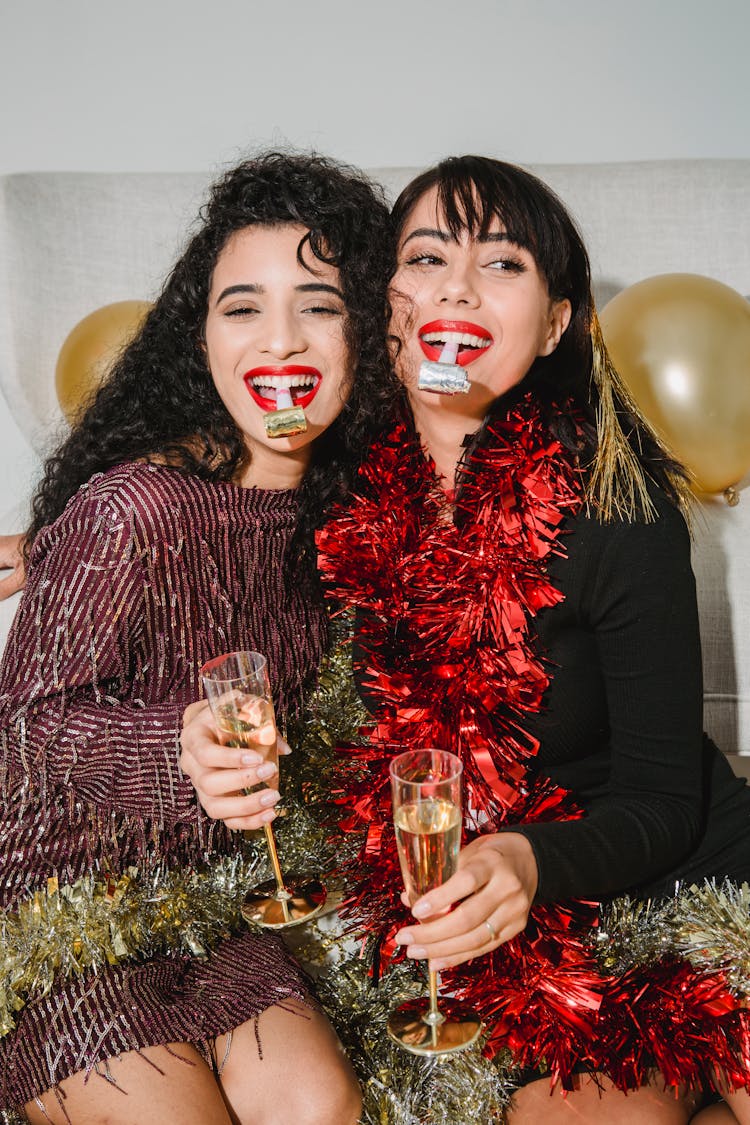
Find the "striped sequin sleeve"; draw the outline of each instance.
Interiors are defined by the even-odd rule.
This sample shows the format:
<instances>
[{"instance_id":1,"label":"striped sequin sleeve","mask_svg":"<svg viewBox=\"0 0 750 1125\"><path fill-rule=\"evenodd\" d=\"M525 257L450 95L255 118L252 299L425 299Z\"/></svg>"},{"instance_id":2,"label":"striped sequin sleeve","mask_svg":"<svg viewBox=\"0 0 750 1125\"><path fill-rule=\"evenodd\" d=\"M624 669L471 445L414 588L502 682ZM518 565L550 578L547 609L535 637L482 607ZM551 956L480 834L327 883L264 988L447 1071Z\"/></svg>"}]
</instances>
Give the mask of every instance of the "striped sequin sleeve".
<instances>
[{"instance_id":1,"label":"striped sequin sleeve","mask_svg":"<svg viewBox=\"0 0 750 1125\"><path fill-rule=\"evenodd\" d=\"M42 532L34 546L27 587L6 647L0 678L0 727L5 745L2 785L5 794L58 802L63 798L164 823L196 816L193 787L180 776L178 737L186 699L149 697L141 688L149 679L143 675L159 659L144 623L147 602L158 582L158 527L145 539L136 514L93 490L83 489L56 523Z\"/></svg>"}]
</instances>

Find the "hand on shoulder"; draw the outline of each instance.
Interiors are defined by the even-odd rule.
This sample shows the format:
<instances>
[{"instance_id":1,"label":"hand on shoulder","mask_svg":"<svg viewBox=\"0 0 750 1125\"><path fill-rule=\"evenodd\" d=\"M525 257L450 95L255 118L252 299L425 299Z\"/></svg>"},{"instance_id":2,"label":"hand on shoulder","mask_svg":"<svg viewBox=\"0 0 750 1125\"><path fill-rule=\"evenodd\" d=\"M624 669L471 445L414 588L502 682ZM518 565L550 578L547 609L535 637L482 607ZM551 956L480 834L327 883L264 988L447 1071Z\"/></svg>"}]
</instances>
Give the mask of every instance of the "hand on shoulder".
<instances>
[{"instance_id":1,"label":"hand on shoulder","mask_svg":"<svg viewBox=\"0 0 750 1125\"><path fill-rule=\"evenodd\" d=\"M0 535L0 570L11 570L9 574L0 579L0 600L6 599L22 589L25 585L26 577L25 565L22 553L23 541L23 535L18 534Z\"/></svg>"}]
</instances>

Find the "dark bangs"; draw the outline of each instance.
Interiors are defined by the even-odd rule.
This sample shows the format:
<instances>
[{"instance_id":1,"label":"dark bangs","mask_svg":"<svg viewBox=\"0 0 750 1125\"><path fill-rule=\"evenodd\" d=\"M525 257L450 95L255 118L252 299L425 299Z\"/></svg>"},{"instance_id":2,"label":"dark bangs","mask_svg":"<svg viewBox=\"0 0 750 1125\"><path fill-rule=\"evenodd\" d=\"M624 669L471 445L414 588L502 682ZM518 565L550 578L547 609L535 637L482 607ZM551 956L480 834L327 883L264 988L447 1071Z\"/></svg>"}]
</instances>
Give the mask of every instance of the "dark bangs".
<instances>
[{"instance_id":1,"label":"dark bangs","mask_svg":"<svg viewBox=\"0 0 750 1125\"><path fill-rule=\"evenodd\" d=\"M439 209L452 236L457 238L466 230L473 238L487 236L495 219L499 219L509 238L532 254L546 282L552 299L568 298L576 311L582 301L587 302L589 287L589 267L587 254L579 233L559 199L549 188L532 174L517 166L485 157L468 155L448 158L414 179L398 197L392 211L396 237L399 238L409 214L422 197L433 188L437 190Z\"/></svg>"}]
</instances>

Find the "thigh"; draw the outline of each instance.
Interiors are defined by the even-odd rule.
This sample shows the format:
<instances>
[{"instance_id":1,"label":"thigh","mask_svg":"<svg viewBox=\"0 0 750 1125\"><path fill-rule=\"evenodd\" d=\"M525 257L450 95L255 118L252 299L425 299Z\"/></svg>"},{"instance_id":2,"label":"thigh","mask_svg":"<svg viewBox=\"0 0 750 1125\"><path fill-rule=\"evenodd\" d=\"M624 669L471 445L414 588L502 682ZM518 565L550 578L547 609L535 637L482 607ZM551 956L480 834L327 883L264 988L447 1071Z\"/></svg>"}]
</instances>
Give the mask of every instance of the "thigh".
<instances>
[{"instance_id":1,"label":"thigh","mask_svg":"<svg viewBox=\"0 0 750 1125\"><path fill-rule=\"evenodd\" d=\"M615 1088L608 1079L583 1075L576 1078L576 1088L565 1095L558 1086L551 1090L549 1079L532 1082L514 1094L506 1125L536 1125L543 1120L546 1125L588 1125L642 1125L686 1125L695 1109L698 1100L694 1095L676 1096L673 1091L665 1091L657 1076L651 1083L626 1094Z\"/></svg>"},{"instance_id":2,"label":"thigh","mask_svg":"<svg viewBox=\"0 0 750 1125\"><path fill-rule=\"evenodd\" d=\"M737 1121L742 1119L738 1119L725 1103L721 1103L709 1107L698 1112L691 1120L692 1125L736 1125Z\"/></svg>"},{"instance_id":3,"label":"thigh","mask_svg":"<svg viewBox=\"0 0 750 1125\"><path fill-rule=\"evenodd\" d=\"M361 1107L359 1088L351 1066L328 1020L318 1008L291 1000L266 1010L256 1019L242 1024L232 1033L230 1043L225 1035L216 1040L216 1056L220 1074L219 1081L234 1121L244 1125L314 1125L356 1125Z\"/></svg>"},{"instance_id":4,"label":"thigh","mask_svg":"<svg viewBox=\"0 0 750 1125\"><path fill-rule=\"evenodd\" d=\"M742 1089L734 1093L725 1093L724 1098L727 1105L731 1110L736 1120L741 1125L750 1125L750 1090L746 1089Z\"/></svg>"},{"instance_id":5,"label":"thigh","mask_svg":"<svg viewBox=\"0 0 750 1125\"><path fill-rule=\"evenodd\" d=\"M170 1044L129 1052L103 1062L87 1074L83 1072L74 1075L26 1106L25 1111L31 1125L135 1125L162 1125L166 1122L179 1121L181 1125L230 1125L230 1119L215 1078L210 1068L193 1046L185 1044Z\"/></svg>"}]
</instances>

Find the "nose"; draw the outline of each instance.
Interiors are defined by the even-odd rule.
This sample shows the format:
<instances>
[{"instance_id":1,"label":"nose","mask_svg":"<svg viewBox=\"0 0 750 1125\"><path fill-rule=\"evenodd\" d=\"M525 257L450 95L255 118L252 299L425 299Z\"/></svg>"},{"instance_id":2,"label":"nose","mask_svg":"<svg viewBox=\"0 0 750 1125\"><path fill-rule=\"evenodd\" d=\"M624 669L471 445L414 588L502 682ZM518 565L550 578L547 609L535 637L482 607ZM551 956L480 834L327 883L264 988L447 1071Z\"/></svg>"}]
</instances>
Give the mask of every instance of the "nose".
<instances>
[{"instance_id":1,"label":"nose","mask_svg":"<svg viewBox=\"0 0 750 1125\"><path fill-rule=\"evenodd\" d=\"M306 347L305 337L298 319L291 310L282 308L267 310L264 320L261 337L259 341L259 351L281 361L304 351Z\"/></svg>"},{"instance_id":2,"label":"nose","mask_svg":"<svg viewBox=\"0 0 750 1125\"><path fill-rule=\"evenodd\" d=\"M470 263L458 260L450 264L444 269L440 271L435 297L436 303L440 305L462 305L474 308L478 307L480 300L475 281L474 272Z\"/></svg>"}]
</instances>

